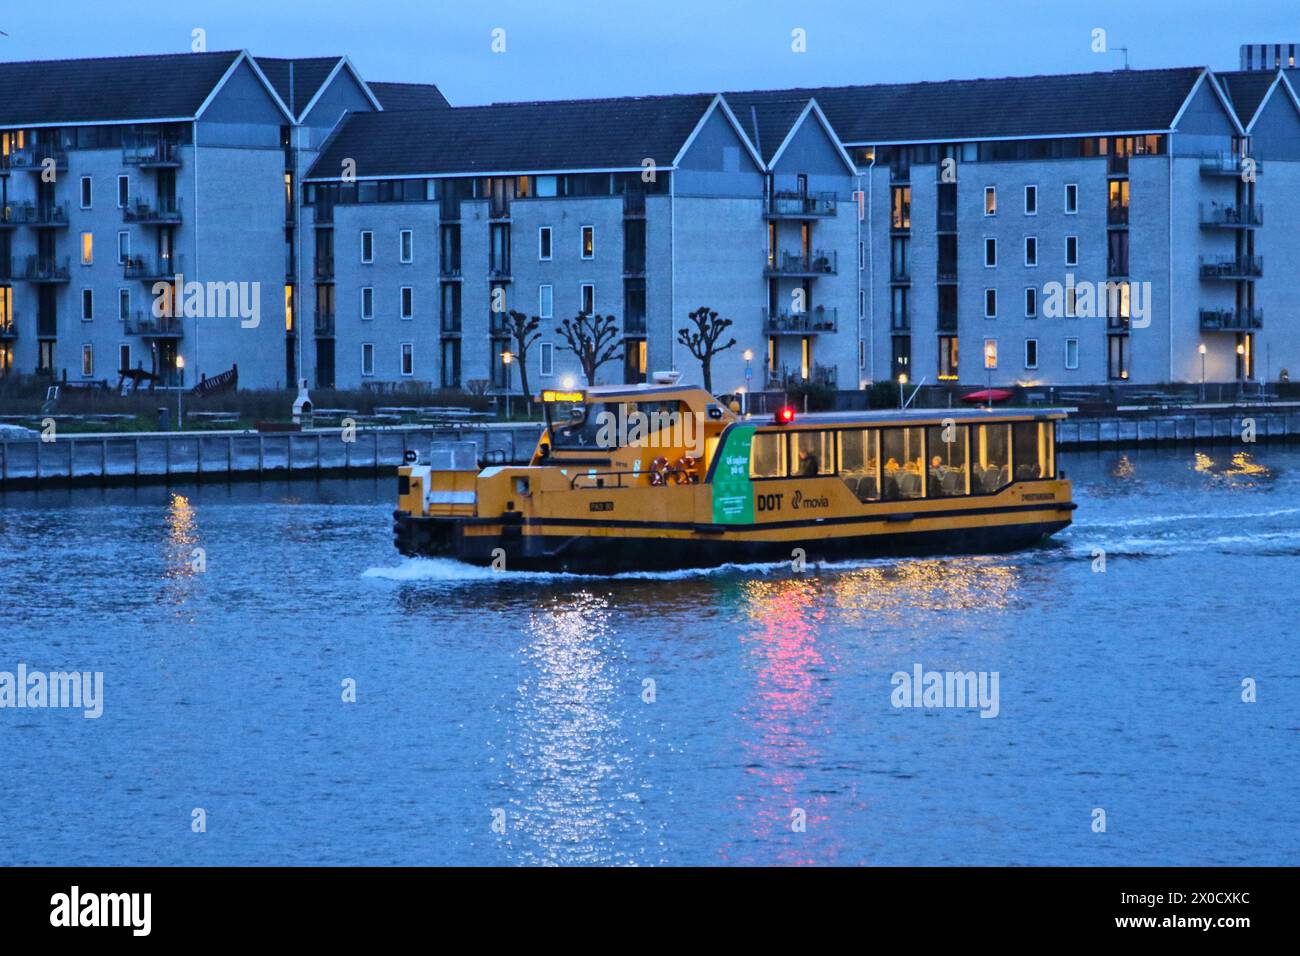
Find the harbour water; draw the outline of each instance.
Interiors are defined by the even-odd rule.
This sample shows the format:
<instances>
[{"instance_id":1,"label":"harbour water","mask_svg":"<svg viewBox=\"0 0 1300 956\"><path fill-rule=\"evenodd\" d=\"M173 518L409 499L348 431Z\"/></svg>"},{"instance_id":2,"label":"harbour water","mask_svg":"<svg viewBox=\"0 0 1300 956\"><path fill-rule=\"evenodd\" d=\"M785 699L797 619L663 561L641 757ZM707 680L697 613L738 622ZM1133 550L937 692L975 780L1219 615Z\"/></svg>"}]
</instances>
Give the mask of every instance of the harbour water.
<instances>
[{"instance_id":1,"label":"harbour water","mask_svg":"<svg viewBox=\"0 0 1300 956\"><path fill-rule=\"evenodd\" d=\"M788 565L602 579L496 572L397 557L389 542L393 481L367 480L12 492L0 496L0 669L103 672L103 716L88 720L76 709L0 709L0 864L1290 864L1300 848L1296 578L1300 548L1300 449L1281 445L1062 453L1061 464L1075 481L1076 525L1044 547L1011 555L859 562L794 572ZM897 707L894 674L925 670L998 674L996 717L972 707Z\"/></svg>"}]
</instances>

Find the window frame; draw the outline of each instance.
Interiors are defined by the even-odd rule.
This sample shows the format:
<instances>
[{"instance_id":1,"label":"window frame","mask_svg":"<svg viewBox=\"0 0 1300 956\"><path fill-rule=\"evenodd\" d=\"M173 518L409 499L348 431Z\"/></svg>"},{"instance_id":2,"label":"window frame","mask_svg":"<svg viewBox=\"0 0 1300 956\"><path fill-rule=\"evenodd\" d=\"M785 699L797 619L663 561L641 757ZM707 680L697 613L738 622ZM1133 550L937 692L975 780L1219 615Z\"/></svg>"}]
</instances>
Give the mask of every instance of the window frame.
<instances>
[{"instance_id":1,"label":"window frame","mask_svg":"<svg viewBox=\"0 0 1300 956\"><path fill-rule=\"evenodd\" d=\"M1024 216L1038 216L1038 205L1037 184L1026 184L1024 187ZM1030 208L1031 204L1031 196L1032 198L1032 209Z\"/></svg>"},{"instance_id":2,"label":"window frame","mask_svg":"<svg viewBox=\"0 0 1300 956\"><path fill-rule=\"evenodd\" d=\"M1039 340L1035 337L1031 337L1024 340L1024 368L1028 370L1037 370L1039 366ZM1033 363L1030 362L1029 355L1031 344L1033 348Z\"/></svg>"},{"instance_id":3,"label":"window frame","mask_svg":"<svg viewBox=\"0 0 1300 956\"><path fill-rule=\"evenodd\" d=\"M94 321L94 291L93 287L84 287L81 289L80 302L80 314L82 322L89 322Z\"/></svg>"},{"instance_id":4,"label":"window frame","mask_svg":"<svg viewBox=\"0 0 1300 956\"><path fill-rule=\"evenodd\" d=\"M541 319L554 319L554 286L549 283L543 283L538 285L538 317ZM545 300L543 297L545 293Z\"/></svg>"},{"instance_id":5,"label":"window frame","mask_svg":"<svg viewBox=\"0 0 1300 956\"><path fill-rule=\"evenodd\" d=\"M554 343L547 341L539 342L538 358L539 366L539 375L546 377L552 377L554 374Z\"/></svg>"},{"instance_id":6,"label":"window frame","mask_svg":"<svg viewBox=\"0 0 1300 956\"><path fill-rule=\"evenodd\" d=\"M414 317L414 296L413 287L409 285L399 286L399 318L404 321L411 321Z\"/></svg>"},{"instance_id":7,"label":"window frame","mask_svg":"<svg viewBox=\"0 0 1300 956\"><path fill-rule=\"evenodd\" d=\"M93 208L93 178L89 175L83 175L79 177L79 208L83 210L89 210Z\"/></svg>"},{"instance_id":8,"label":"window frame","mask_svg":"<svg viewBox=\"0 0 1300 956\"><path fill-rule=\"evenodd\" d=\"M1065 215L1078 215L1078 200L1079 196L1077 183L1066 183L1064 187L1063 207Z\"/></svg>"},{"instance_id":9,"label":"window frame","mask_svg":"<svg viewBox=\"0 0 1300 956\"><path fill-rule=\"evenodd\" d=\"M361 342L361 377L373 377L375 374L375 348L373 342ZM367 370L367 355L369 358L369 370Z\"/></svg>"},{"instance_id":10,"label":"window frame","mask_svg":"<svg viewBox=\"0 0 1300 956\"><path fill-rule=\"evenodd\" d=\"M415 373L414 348L414 341L404 341L399 343L399 372L402 377L413 377Z\"/></svg>"},{"instance_id":11,"label":"window frame","mask_svg":"<svg viewBox=\"0 0 1300 956\"><path fill-rule=\"evenodd\" d=\"M366 321L373 321L375 317L375 298L373 286L363 286L360 290L360 319Z\"/></svg>"},{"instance_id":12,"label":"window frame","mask_svg":"<svg viewBox=\"0 0 1300 956\"><path fill-rule=\"evenodd\" d=\"M1076 235L1067 235L1065 238L1064 263L1066 267L1077 267L1079 263L1079 237ZM1073 242L1073 259L1071 259L1071 245Z\"/></svg>"},{"instance_id":13,"label":"window frame","mask_svg":"<svg viewBox=\"0 0 1300 956\"><path fill-rule=\"evenodd\" d=\"M984 264L985 268L996 268L998 263L998 242L997 237L984 236ZM992 260L990 263L990 250L992 253Z\"/></svg>"},{"instance_id":14,"label":"window frame","mask_svg":"<svg viewBox=\"0 0 1300 956\"><path fill-rule=\"evenodd\" d=\"M1035 235L1027 235L1023 237L1024 241L1024 266L1027 268L1037 268L1039 259L1038 252L1038 237ZM1030 252L1031 244L1033 249L1032 262Z\"/></svg>"},{"instance_id":15,"label":"window frame","mask_svg":"<svg viewBox=\"0 0 1300 956\"><path fill-rule=\"evenodd\" d=\"M360 260L361 264L373 264L375 251L374 236L373 230L360 230Z\"/></svg>"},{"instance_id":16,"label":"window frame","mask_svg":"<svg viewBox=\"0 0 1300 956\"><path fill-rule=\"evenodd\" d=\"M996 287L986 287L984 291L983 313L985 319L996 319L998 316L998 291ZM990 312L990 301L992 304L992 309Z\"/></svg>"},{"instance_id":17,"label":"window frame","mask_svg":"<svg viewBox=\"0 0 1300 956\"><path fill-rule=\"evenodd\" d=\"M538 261L544 261L548 262L553 260L553 230L551 226L547 225L542 225L538 227ZM543 246L543 236L546 241Z\"/></svg>"},{"instance_id":18,"label":"window frame","mask_svg":"<svg viewBox=\"0 0 1300 956\"><path fill-rule=\"evenodd\" d=\"M410 264L414 262L414 230L409 228L399 229L399 264Z\"/></svg>"},{"instance_id":19,"label":"window frame","mask_svg":"<svg viewBox=\"0 0 1300 956\"><path fill-rule=\"evenodd\" d=\"M1024 318L1036 320L1039 316L1038 303L1038 288L1034 286L1025 287L1024 306ZM1031 298L1032 300L1032 311L1031 308Z\"/></svg>"},{"instance_id":20,"label":"window frame","mask_svg":"<svg viewBox=\"0 0 1300 956\"><path fill-rule=\"evenodd\" d=\"M1078 370L1080 366L1080 337L1068 336L1064 340L1064 366L1066 370ZM1073 364L1071 364L1071 350L1073 347L1074 357Z\"/></svg>"},{"instance_id":21,"label":"window frame","mask_svg":"<svg viewBox=\"0 0 1300 956\"><path fill-rule=\"evenodd\" d=\"M94 378L94 347L92 343L83 343L82 348L82 367L81 376L84 378Z\"/></svg>"},{"instance_id":22,"label":"window frame","mask_svg":"<svg viewBox=\"0 0 1300 956\"><path fill-rule=\"evenodd\" d=\"M984 196L983 213L985 217L994 217L997 213L997 186L987 185L984 188Z\"/></svg>"},{"instance_id":23,"label":"window frame","mask_svg":"<svg viewBox=\"0 0 1300 956\"><path fill-rule=\"evenodd\" d=\"M580 259L586 261L594 260L595 252L594 225L588 224L586 225L580 225ZM588 231L590 234L590 239L591 251L589 255L586 251Z\"/></svg>"},{"instance_id":24,"label":"window frame","mask_svg":"<svg viewBox=\"0 0 1300 956\"><path fill-rule=\"evenodd\" d=\"M596 315L595 282L581 282L579 285L579 311L584 312L588 315ZM590 289L591 306L590 310L584 309L587 297L586 290Z\"/></svg>"}]
</instances>

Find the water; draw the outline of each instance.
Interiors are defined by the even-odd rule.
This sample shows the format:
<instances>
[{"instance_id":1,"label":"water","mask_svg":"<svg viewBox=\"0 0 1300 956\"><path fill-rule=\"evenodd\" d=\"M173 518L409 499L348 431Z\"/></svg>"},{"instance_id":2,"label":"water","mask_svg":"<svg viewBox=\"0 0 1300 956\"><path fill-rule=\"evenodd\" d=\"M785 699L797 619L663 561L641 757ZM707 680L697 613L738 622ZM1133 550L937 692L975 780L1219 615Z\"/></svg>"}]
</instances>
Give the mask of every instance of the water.
<instances>
[{"instance_id":1,"label":"water","mask_svg":"<svg viewBox=\"0 0 1300 956\"><path fill-rule=\"evenodd\" d=\"M1300 449L1268 447L1245 453L1228 449L1062 454L1081 506L1074 526L1045 548L1004 556L865 562L793 573L785 566L601 579L500 573L397 557L390 545L391 480L127 490L17 493L0 498L0 669L103 670L104 716L92 721L71 710L0 710L0 863L11 864L1140 864L1294 864L1299 843L1295 579L1300 542ZM924 669L999 672L999 712L891 707L891 674ZM1242 703L1242 679L1257 681L1258 703ZM1105 810L1106 833L1093 832L1094 808ZM192 832L195 808L205 811L206 832ZM346 680L355 680L357 703L342 701Z\"/></svg>"}]
</instances>

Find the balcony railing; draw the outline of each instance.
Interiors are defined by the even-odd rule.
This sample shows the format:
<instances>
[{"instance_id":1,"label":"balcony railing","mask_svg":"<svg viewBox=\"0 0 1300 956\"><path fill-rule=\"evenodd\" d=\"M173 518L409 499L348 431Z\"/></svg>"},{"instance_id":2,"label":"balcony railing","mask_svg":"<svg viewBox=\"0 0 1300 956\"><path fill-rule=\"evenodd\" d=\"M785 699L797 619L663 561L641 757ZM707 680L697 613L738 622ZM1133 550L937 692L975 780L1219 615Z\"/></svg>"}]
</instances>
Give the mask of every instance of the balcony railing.
<instances>
[{"instance_id":1,"label":"balcony railing","mask_svg":"<svg viewBox=\"0 0 1300 956\"><path fill-rule=\"evenodd\" d=\"M945 232L957 231L957 214L955 210L950 210L938 209L936 217L936 227L938 231Z\"/></svg>"},{"instance_id":2,"label":"balcony railing","mask_svg":"<svg viewBox=\"0 0 1300 956\"><path fill-rule=\"evenodd\" d=\"M763 310L763 327L765 335L811 335L821 333L835 332L837 328L838 309L820 306L814 309L801 313L783 312L772 312L767 309Z\"/></svg>"},{"instance_id":3,"label":"balcony railing","mask_svg":"<svg viewBox=\"0 0 1300 956\"><path fill-rule=\"evenodd\" d=\"M36 228L66 228L69 224L68 204L47 202L37 203L26 202L13 207L13 214L17 221Z\"/></svg>"},{"instance_id":4,"label":"balcony railing","mask_svg":"<svg viewBox=\"0 0 1300 956\"><path fill-rule=\"evenodd\" d=\"M489 279L497 281L510 281L512 277L511 267L509 262L493 262L489 264L488 273Z\"/></svg>"},{"instance_id":5,"label":"balcony railing","mask_svg":"<svg viewBox=\"0 0 1300 956\"><path fill-rule=\"evenodd\" d=\"M175 168L181 165L180 144L159 138L146 137L135 139L124 139L122 147L122 161L124 165L132 165L144 168Z\"/></svg>"},{"instance_id":6,"label":"balcony railing","mask_svg":"<svg viewBox=\"0 0 1300 956\"><path fill-rule=\"evenodd\" d=\"M940 307L937 313L937 327L940 332L955 332L958 328L958 311L954 308L950 308Z\"/></svg>"},{"instance_id":7,"label":"balcony railing","mask_svg":"<svg viewBox=\"0 0 1300 956\"><path fill-rule=\"evenodd\" d=\"M1127 225L1129 222L1129 206L1124 204L1116 203L1109 203L1107 211L1107 225Z\"/></svg>"},{"instance_id":8,"label":"balcony railing","mask_svg":"<svg viewBox=\"0 0 1300 956\"><path fill-rule=\"evenodd\" d=\"M181 197L159 197L148 199L136 197L130 200L123 210L123 222L145 225L153 224L158 225L181 223Z\"/></svg>"},{"instance_id":9,"label":"balcony railing","mask_svg":"<svg viewBox=\"0 0 1300 956\"><path fill-rule=\"evenodd\" d=\"M1201 157L1200 168L1201 175L1214 176L1240 176L1245 167L1244 158L1234 153L1218 153ZM1262 161L1252 157L1253 167L1253 172L1258 175L1263 169Z\"/></svg>"},{"instance_id":10,"label":"balcony railing","mask_svg":"<svg viewBox=\"0 0 1300 956\"><path fill-rule=\"evenodd\" d=\"M314 260L313 271L315 278L323 280L329 280L334 278L334 259L333 255L317 255Z\"/></svg>"},{"instance_id":11,"label":"balcony railing","mask_svg":"<svg viewBox=\"0 0 1300 956\"><path fill-rule=\"evenodd\" d=\"M124 278L146 281L173 281L176 275L183 272L183 258L180 253L166 256L129 256L122 262Z\"/></svg>"},{"instance_id":12,"label":"balcony railing","mask_svg":"<svg viewBox=\"0 0 1300 956\"><path fill-rule=\"evenodd\" d=\"M1201 309L1198 314L1201 331L1225 331L1242 332L1262 329L1262 309Z\"/></svg>"},{"instance_id":13,"label":"balcony railing","mask_svg":"<svg viewBox=\"0 0 1300 956\"><path fill-rule=\"evenodd\" d=\"M940 260L937 265L936 270L936 275L937 281L944 283L956 282L958 278L958 266L956 260Z\"/></svg>"},{"instance_id":14,"label":"balcony railing","mask_svg":"<svg viewBox=\"0 0 1300 956\"><path fill-rule=\"evenodd\" d=\"M507 313L494 312L489 311L489 333L491 337L501 338L510 336L513 325L512 321Z\"/></svg>"},{"instance_id":15,"label":"balcony railing","mask_svg":"<svg viewBox=\"0 0 1300 956\"><path fill-rule=\"evenodd\" d=\"M890 282L895 283L908 283L911 281L910 270L910 265L906 263L891 262L890 269Z\"/></svg>"},{"instance_id":16,"label":"balcony railing","mask_svg":"<svg viewBox=\"0 0 1300 956\"><path fill-rule=\"evenodd\" d=\"M804 219L832 217L836 215L837 199L833 192L822 192L810 194L802 194L797 192L779 191L770 195L764 217L772 219Z\"/></svg>"},{"instance_id":17,"label":"balcony railing","mask_svg":"<svg viewBox=\"0 0 1300 956\"><path fill-rule=\"evenodd\" d=\"M165 338L178 339L183 337L183 323L181 318L176 316L154 316L151 311L137 310L127 316L124 322L124 334L153 338Z\"/></svg>"},{"instance_id":18,"label":"balcony railing","mask_svg":"<svg viewBox=\"0 0 1300 956\"><path fill-rule=\"evenodd\" d=\"M834 388L837 381L837 370L835 366L827 366L815 364L806 378L801 371L790 370L784 364L780 370L767 370L765 385L767 390L779 390L795 388L809 382Z\"/></svg>"},{"instance_id":19,"label":"balcony railing","mask_svg":"<svg viewBox=\"0 0 1300 956\"><path fill-rule=\"evenodd\" d=\"M646 194L638 191L630 191L623 194L623 214L625 218L644 218L646 211Z\"/></svg>"},{"instance_id":20,"label":"balcony railing","mask_svg":"<svg viewBox=\"0 0 1300 956\"><path fill-rule=\"evenodd\" d=\"M1127 176L1129 172L1129 161L1130 157L1126 154L1122 155L1113 153L1107 155L1107 173L1111 176Z\"/></svg>"},{"instance_id":21,"label":"balcony railing","mask_svg":"<svg viewBox=\"0 0 1300 956\"><path fill-rule=\"evenodd\" d=\"M70 267L68 257L59 258L45 256L29 255L26 260L26 266L23 277L30 281L46 283L60 283L70 281Z\"/></svg>"},{"instance_id":22,"label":"balcony railing","mask_svg":"<svg viewBox=\"0 0 1300 956\"><path fill-rule=\"evenodd\" d=\"M1127 277L1129 273L1130 264L1127 256L1108 256L1107 263L1107 278L1120 278Z\"/></svg>"},{"instance_id":23,"label":"balcony railing","mask_svg":"<svg viewBox=\"0 0 1300 956\"><path fill-rule=\"evenodd\" d=\"M1200 222L1203 227L1236 229L1263 226L1263 204L1239 206L1212 203L1207 207L1203 202L1200 206Z\"/></svg>"},{"instance_id":24,"label":"balcony railing","mask_svg":"<svg viewBox=\"0 0 1300 956\"><path fill-rule=\"evenodd\" d=\"M314 314L314 335L321 337L332 337L335 333L335 313L331 311L316 311Z\"/></svg>"},{"instance_id":25,"label":"balcony railing","mask_svg":"<svg viewBox=\"0 0 1300 956\"><path fill-rule=\"evenodd\" d=\"M440 331L443 336L460 336L462 333L462 322L460 316L442 316L440 324Z\"/></svg>"},{"instance_id":26,"label":"balcony railing","mask_svg":"<svg viewBox=\"0 0 1300 956\"><path fill-rule=\"evenodd\" d=\"M9 167L16 169L27 169L34 172L41 172L48 168L52 168L57 172L63 172L67 170L67 156L66 152L55 147L44 145L32 145L11 151L9 158ZM53 160L52 167L46 165L46 160Z\"/></svg>"},{"instance_id":27,"label":"balcony railing","mask_svg":"<svg viewBox=\"0 0 1300 956\"><path fill-rule=\"evenodd\" d=\"M911 317L910 312L903 312L899 313L891 313L891 329L895 331L910 331L911 327Z\"/></svg>"},{"instance_id":28,"label":"balcony railing","mask_svg":"<svg viewBox=\"0 0 1300 956\"><path fill-rule=\"evenodd\" d=\"M461 263L458 261L446 261L440 262L439 273L440 277L444 279L458 279L462 278L462 270Z\"/></svg>"},{"instance_id":29,"label":"balcony railing","mask_svg":"<svg viewBox=\"0 0 1300 956\"><path fill-rule=\"evenodd\" d=\"M1204 279L1235 281L1262 277L1262 256L1250 256L1204 257L1200 257L1200 276Z\"/></svg>"},{"instance_id":30,"label":"balcony railing","mask_svg":"<svg viewBox=\"0 0 1300 956\"><path fill-rule=\"evenodd\" d=\"M12 341L18 337L18 314L11 311L8 315L0 316L0 340Z\"/></svg>"},{"instance_id":31,"label":"balcony railing","mask_svg":"<svg viewBox=\"0 0 1300 956\"><path fill-rule=\"evenodd\" d=\"M647 330L646 321L646 317L644 314L625 315L623 323L623 331L625 335L638 336L644 336Z\"/></svg>"},{"instance_id":32,"label":"balcony railing","mask_svg":"<svg viewBox=\"0 0 1300 956\"><path fill-rule=\"evenodd\" d=\"M837 273L837 251L828 252L819 250L810 255L800 255L783 251L775 261L769 259L765 269L765 274L773 276L804 276L813 277L821 275L833 274Z\"/></svg>"}]
</instances>

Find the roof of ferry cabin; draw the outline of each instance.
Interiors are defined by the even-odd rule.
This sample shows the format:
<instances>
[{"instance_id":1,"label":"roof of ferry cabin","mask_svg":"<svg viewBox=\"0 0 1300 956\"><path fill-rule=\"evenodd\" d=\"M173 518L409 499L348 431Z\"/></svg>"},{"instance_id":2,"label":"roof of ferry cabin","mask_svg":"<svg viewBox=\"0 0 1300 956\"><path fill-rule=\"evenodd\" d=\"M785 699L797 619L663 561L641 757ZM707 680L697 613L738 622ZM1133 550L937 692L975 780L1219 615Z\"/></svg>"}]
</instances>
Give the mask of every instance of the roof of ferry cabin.
<instances>
[{"instance_id":1,"label":"roof of ferry cabin","mask_svg":"<svg viewBox=\"0 0 1300 956\"><path fill-rule=\"evenodd\" d=\"M13 62L0 62L0 126L47 125L189 118L195 115L240 55L240 51Z\"/></svg>"},{"instance_id":2,"label":"roof of ferry cabin","mask_svg":"<svg viewBox=\"0 0 1300 956\"><path fill-rule=\"evenodd\" d=\"M307 178L335 179L345 157L355 160L358 177L475 174L622 169L639 169L646 158L669 167L714 98L710 93L679 96L507 103L484 106L352 114L326 145Z\"/></svg>"}]
</instances>

